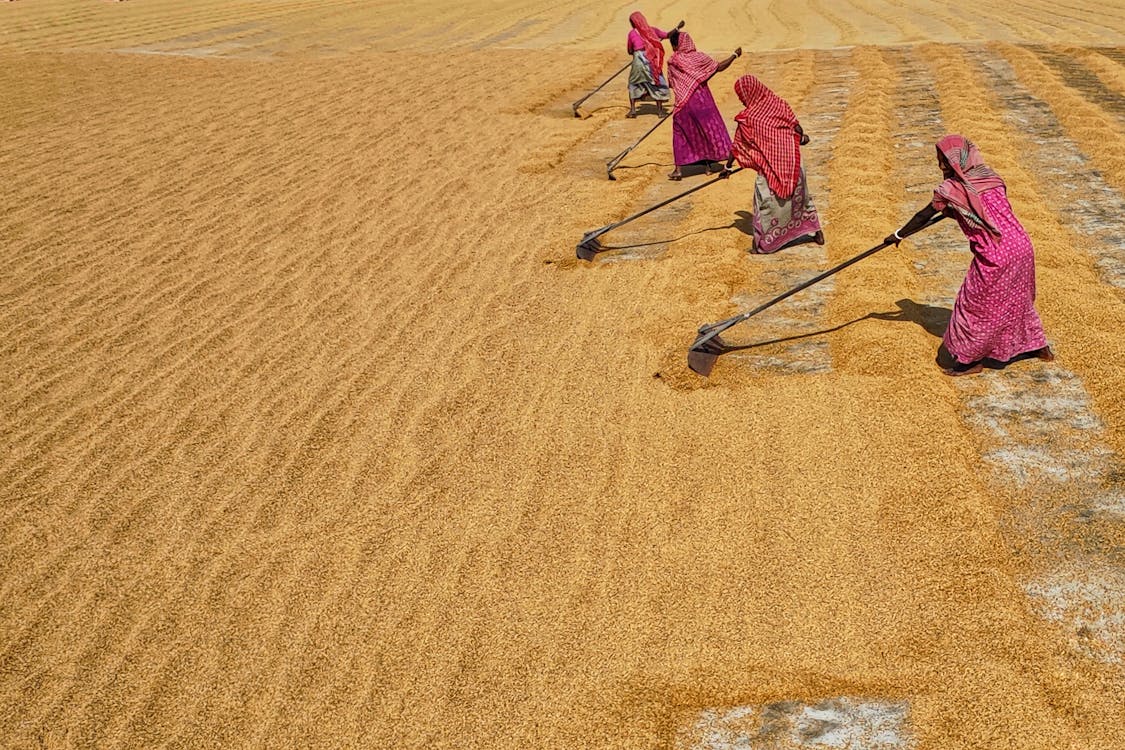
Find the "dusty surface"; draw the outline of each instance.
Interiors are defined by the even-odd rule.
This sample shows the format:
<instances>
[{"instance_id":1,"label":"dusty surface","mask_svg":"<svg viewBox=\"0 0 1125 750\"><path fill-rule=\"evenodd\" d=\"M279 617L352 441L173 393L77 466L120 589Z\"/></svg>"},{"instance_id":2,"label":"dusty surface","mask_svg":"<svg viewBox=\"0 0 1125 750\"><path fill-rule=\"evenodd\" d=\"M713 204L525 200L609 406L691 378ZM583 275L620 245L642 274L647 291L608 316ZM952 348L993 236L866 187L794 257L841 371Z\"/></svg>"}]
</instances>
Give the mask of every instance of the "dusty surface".
<instances>
[{"instance_id":1,"label":"dusty surface","mask_svg":"<svg viewBox=\"0 0 1125 750\"><path fill-rule=\"evenodd\" d=\"M247 0L91 2L27 0L0 4L0 593L0 745L7 747L724 747L1125 748L1125 300L1121 217L1125 180L1125 9L1111 0L982 4L958 18L940 1L677 2L643 9L659 25L685 18L702 49L749 52L713 86L722 111L735 114L734 77L751 70L790 100L814 139L805 152L830 243L758 259L745 254L752 175L739 175L605 239L623 246L589 264L573 260L578 237L706 178L668 184L669 131L659 131L607 182L603 165L653 122L625 120L620 86L589 100L590 119L573 119L569 104L621 66L628 5ZM883 253L731 333L741 343L788 339L723 357L707 381L686 370L685 353L699 324L724 318L874 244L924 202L936 179L931 142L943 132L966 132L1002 174L1038 251L1040 310L1059 359L949 382L931 360L969 254L952 225Z\"/></svg>"}]
</instances>

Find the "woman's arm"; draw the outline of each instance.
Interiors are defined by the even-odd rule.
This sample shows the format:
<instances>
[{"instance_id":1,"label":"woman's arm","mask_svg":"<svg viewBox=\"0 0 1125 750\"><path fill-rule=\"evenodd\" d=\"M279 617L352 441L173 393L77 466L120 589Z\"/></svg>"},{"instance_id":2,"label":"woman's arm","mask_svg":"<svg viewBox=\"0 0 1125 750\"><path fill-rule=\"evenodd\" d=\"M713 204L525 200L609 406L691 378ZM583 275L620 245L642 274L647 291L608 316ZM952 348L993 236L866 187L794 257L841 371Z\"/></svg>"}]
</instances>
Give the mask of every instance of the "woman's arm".
<instances>
[{"instance_id":1,"label":"woman's arm","mask_svg":"<svg viewBox=\"0 0 1125 750\"><path fill-rule=\"evenodd\" d=\"M734 61L736 59L741 56L742 52L741 47L738 47L730 57L718 63L717 66L716 73L727 69Z\"/></svg>"},{"instance_id":2,"label":"woman's arm","mask_svg":"<svg viewBox=\"0 0 1125 750\"><path fill-rule=\"evenodd\" d=\"M897 246L902 239L909 234L917 231L923 227L933 219L939 212L932 204L928 204L920 210L897 232L886 237L884 241L888 245L892 244Z\"/></svg>"},{"instance_id":3,"label":"woman's arm","mask_svg":"<svg viewBox=\"0 0 1125 750\"><path fill-rule=\"evenodd\" d=\"M653 27L653 29L659 39L668 39L671 32L665 32L657 28ZM685 26L685 20L680 20L673 30L678 32L680 30Z\"/></svg>"}]
</instances>

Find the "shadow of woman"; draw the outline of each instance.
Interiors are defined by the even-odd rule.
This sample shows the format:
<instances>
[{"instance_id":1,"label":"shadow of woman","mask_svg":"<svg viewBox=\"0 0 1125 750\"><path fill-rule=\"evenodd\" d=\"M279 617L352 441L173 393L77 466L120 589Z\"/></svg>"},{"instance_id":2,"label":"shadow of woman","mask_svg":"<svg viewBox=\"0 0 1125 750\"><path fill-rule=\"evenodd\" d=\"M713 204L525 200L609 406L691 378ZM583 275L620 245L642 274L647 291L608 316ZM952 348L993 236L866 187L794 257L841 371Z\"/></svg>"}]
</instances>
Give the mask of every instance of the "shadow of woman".
<instances>
[{"instance_id":1,"label":"shadow of woman","mask_svg":"<svg viewBox=\"0 0 1125 750\"><path fill-rule=\"evenodd\" d=\"M740 210L735 212L737 219L735 219L732 226L745 235L752 237L754 233L753 228L753 217L752 213L744 210Z\"/></svg>"},{"instance_id":2,"label":"shadow of woman","mask_svg":"<svg viewBox=\"0 0 1125 750\"><path fill-rule=\"evenodd\" d=\"M869 317L880 320L913 322L920 326L928 333L938 338L942 338L949 324L952 313L951 309L943 307L918 303L909 299L901 299L896 301L899 310L885 313L871 313Z\"/></svg>"},{"instance_id":3,"label":"shadow of woman","mask_svg":"<svg viewBox=\"0 0 1125 750\"><path fill-rule=\"evenodd\" d=\"M951 319L952 310L948 308L918 303L909 299L900 299L895 302L899 308L898 312L884 313L873 313L871 317L883 320L914 322L935 337L942 339ZM935 361L940 368L947 369L957 364L942 342L936 351Z\"/></svg>"}]
</instances>

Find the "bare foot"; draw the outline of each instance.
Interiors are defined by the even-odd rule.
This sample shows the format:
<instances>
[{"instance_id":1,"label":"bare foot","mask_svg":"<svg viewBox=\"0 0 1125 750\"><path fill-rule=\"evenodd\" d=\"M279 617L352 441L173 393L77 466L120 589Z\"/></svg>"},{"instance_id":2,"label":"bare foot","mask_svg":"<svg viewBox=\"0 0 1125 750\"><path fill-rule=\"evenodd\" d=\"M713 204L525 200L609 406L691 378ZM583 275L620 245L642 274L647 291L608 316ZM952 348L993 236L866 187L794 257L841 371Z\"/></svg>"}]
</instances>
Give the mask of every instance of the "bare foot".
<instances>
[{"instance_id":1,"label":"bare foot","mask_svg":"<svg viewBox=\"0 0 1125 750\"><path fill-rule=\"evenodd\" d=\"M814 236L814 242L821 246L825 244L825 238L824 234L822 230L818 230Z\"/></svg>"},{"instance_id":2,"label":"bare foot","mask_svg":"<svg viewBox=\"0 0 1125 750\"><path fill-rule=\"evenodd\" d=\"M983 364L978 362L970 366L960 365L959 364L949 368L943 368L942 370L945 375L953 377L978 374L983 371Z\"/></svg>"},{"instance_id":3,"label":"bare foot","mask_svg":"<svg viewBox=\"0 0 1125 750\"><path fill-rule=\"evenodd\" d=\"M1053 362L1056 358L1049 346L1045 346L1035 352L1035 357L1044 362Z\"/></svg>"},{"instance_id":4,"label":"bare foot","mask_svg":"<svg viewBox=\"0 0 1125 750\"><path fill-rule=\"evenodd\" d=\"M674 181L678 181L682 180L682 173L677 169L668 175L668 179Z\"/></svg>"}]
</instances>

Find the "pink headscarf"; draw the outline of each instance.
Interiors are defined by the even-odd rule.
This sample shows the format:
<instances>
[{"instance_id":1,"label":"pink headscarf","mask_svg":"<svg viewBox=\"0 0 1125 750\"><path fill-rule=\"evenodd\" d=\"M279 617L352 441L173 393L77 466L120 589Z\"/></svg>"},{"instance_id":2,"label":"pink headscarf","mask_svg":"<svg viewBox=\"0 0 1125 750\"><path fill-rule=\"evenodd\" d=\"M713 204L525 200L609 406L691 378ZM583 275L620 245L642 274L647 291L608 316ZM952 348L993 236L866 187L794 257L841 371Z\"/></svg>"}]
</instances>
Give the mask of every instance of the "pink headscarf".
<instances>
[{"instance_id":1,"label":"pink headscarf","mask_svg":"<svg viewBox=\"0 0 1125 750\"><path fill-rule=\"evenodd\" d=\"M675 94L674 112L681 110L686 104L699 86L706 82L717 71L718 63L708 55L697 51L693 41L689 34L680 32L676 49L668 61L669 83Z\"/></svg>"},{"instance_id":2,"label":"pink headscarf","mask_svg":"<svg viewBox=\"0 0 1125 750\"><path fill-rule=\"evenodd\" d=\"M940 211L950 205L972 226L983 228L998 237L1001 233L991 222L980 196L981 192L999 187L1004 187L1005 183L999 175L985 164L979 150L972 142L960 135L947 135L937 142L936 146L939 156L943 156L955 174L941 183L934 193L933 206Z\"/></svg>"},{"instance_id":3,"label":"pink headscarf","mask_svg":"<svg viewBox=\"0 0 1125 750\"><path fill-rule=\"evenodd\" d=\"M654 84L659 84L664 64L664 49L660 38L640 11L635 11L629 17L629 21L632 27L639 33L643 40L645 53L652 73Z\"/></svg>"},{"instance_id":4,"label":"pink headscarf","mask_svg":"<svg viewBox=\"0 0 1125 750\"><path fill-rule=\"evenodd\" d=\"M741 166L753 169L765 177L772 193L783 200L792 196L799 181L801 164L799 145L800 137L796 131L797 119L791 107L753 75L744 75L735 82L734 90L746 108L734 118L738 124L732 151Z\"/></svg>"}]
</instances>

